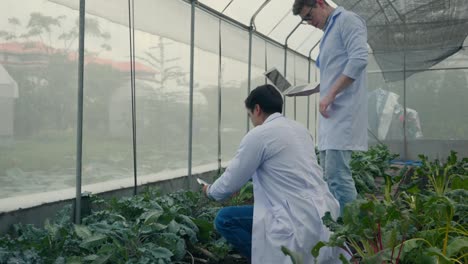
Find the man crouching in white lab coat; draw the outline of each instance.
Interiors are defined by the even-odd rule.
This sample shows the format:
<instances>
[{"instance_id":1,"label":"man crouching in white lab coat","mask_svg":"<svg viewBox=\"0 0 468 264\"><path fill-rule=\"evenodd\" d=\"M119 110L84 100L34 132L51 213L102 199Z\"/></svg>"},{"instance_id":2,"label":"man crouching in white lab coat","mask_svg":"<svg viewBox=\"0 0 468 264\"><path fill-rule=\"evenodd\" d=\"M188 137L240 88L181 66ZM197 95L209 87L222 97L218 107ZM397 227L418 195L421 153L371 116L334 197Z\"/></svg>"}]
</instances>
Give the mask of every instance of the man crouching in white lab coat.
<instances>
[{"instance_id":1,"label":"man crouching in white lab coat","mask_svg":"<svg viewBox=\"0 0 468 264\"><path fill-rule=\"evenodd\" d=\"M336 218L339 214L339 205L330 192L322 176L322 169L317 163L312 136L304 126L287 118L282 115L283 102L281 94L271 85L262 85L253 90L244 102L251 120L255 127L245 135L236 154L221 177L211 185L204 185L203 190L208 197L217 201L227 199L252 178L254 189L254 206L245 206L227 207L220 210L215 220L215 224L217 231L242 254L256 264L273 264L292 263L291 259L281 252L282 245L302 255L304 263L315 263L310 251L318 241L328 241L331 232L322 224L322 216L328 211ZM338 258L340 254L346 254L342 249L323 247L317 263L341 263Z\"/></svg>"}]
</instances>

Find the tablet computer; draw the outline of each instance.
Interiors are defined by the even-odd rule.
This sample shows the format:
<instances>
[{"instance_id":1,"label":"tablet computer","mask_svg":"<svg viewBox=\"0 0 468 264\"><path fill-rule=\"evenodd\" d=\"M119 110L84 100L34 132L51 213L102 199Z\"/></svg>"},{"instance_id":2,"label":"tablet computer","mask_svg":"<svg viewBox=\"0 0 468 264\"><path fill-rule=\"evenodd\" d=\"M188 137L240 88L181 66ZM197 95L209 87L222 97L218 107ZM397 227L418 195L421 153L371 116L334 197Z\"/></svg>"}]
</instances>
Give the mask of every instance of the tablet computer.
<instances>
[{"instance_id":1,"label":"tablet computer","mask_svg":"<svg viewBox=\"0 0 468 264\"><path fill-rule=\"evenodd\" d=\"M291 87L291 85L286 79L277 69L278 68L273 68L264 73L264 74L274 87L282 94L284 94L287 89Z\"/></svg>"},{"instance_id":2,"label":"tablet computer","mask_svg":"<svg viewBox=\"0 0 468 264\"><path fill-rule=\"evenodd\" d=\"M281 94L290 96L299 95L309 95L318 91L319 82L315 82L307 84L292 86L283 75L279 72L277 68L274 67L264 73L265 76L270 82ZM312 93L307 93L308 90Z\"/></svg>"}]
</instances>

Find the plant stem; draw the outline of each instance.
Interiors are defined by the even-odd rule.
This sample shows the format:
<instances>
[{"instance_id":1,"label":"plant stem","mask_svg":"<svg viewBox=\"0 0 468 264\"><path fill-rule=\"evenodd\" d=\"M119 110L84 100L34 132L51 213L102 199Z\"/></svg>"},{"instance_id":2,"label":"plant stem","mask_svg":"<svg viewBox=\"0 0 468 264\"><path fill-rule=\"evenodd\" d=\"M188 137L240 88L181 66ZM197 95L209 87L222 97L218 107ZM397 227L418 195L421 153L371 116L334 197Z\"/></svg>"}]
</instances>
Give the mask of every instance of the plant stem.
<instances>
[{"instance_id":1,"label":"plant stem","mask_svg":"<svg viewBox=\"0 0 468 264\"><path fill-rule=\"evenodd\" d=\"M190 256L192 260L192 264L196 263L195 262L195 260L192 254L188 251L187 252Z\"/></svg>"},{"instance_id":2,"label":"plant stem","mask_svg":"<svg viewBox=\"0 0 468 264\"><path fill-rule=\"evenodd\" d=\"M194 247L202 253L210 258L215 260L217 261L219 260L214 254L207 250L203 248L199 247Z\"/></svg>"},{"instance_id":3,"label":"plant stem","mask_svg":"<svg viewBox=\"0 0 468 264\"><path fill-rule=\"evenodd\" d=\"M383 250L382 236L381 229L381 225L379 221L378 226L378 239L380 246L380 250Z\"/></svg>"},{"instance_id":4,"label":"plant stem","mask_svg":"<svg viewBox=\"0 0 468 264\"><path fill-rule=\"evenodd\" d=\"M350 244L354 247L357 253L362 257L364 257L364 253L359 246L353 239L349 239Z\"/></svg>"},{"instance_id":5,"label":"plant stem","mask_svg":"<svg viewBox=\"0 0 468 264\"><path fill-rule=\"evenodd\" d=\"M398 255L396 259L396 264L400 263L399 262L400 257L402 250L404 246L405 238L405 236L403 236L402 242L400 247Z\"/></svg>"},{"instance_id":6,"label":"plant stem","mask_svg":"<svg viewBox=\"0 0 468 264\"><path fill-rule=\"evenodd\" d=\"M450 225L450 219L451 218L447 217L447 221L445 235L443 249L442 251L443 255L446 255L447 246L448 242L448 237Z\"/></svg>"},{"instance_id":7,"label":"plant stem","mask_svg":"<svg viewBox=\"0 0 468 264\"><path fill-rule=\"evenodd\" d=\"M378 250L378 245L377 241L371 241L370 244L372 246L374 253L376 253L380 250Z\"/></svg>"}]
</instances>

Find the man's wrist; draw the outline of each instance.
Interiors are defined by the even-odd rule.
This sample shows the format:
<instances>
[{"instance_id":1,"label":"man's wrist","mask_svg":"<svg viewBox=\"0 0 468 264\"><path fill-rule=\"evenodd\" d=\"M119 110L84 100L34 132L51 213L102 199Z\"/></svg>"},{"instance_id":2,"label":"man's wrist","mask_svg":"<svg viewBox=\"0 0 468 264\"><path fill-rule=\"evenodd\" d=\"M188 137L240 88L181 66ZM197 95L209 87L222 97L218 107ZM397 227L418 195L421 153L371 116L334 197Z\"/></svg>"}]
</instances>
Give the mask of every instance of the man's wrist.
<instances>
[{"instance_id":1,"label":"man's wrist","mask_svg":"<svg viewBox=\"0 0 468 264\"><path fill-rule=\"evenodd\" d=\"M334 100L336 98L338 91L337 93L336 89L331 89L331 90L328 95L330 99Z\"/></svg>"},{"instance_id":2,"label":"man's wrist","mask_svg":"<svg viewBox=\"0 0 468 264\"><path fill-rule=\"evenodd\" d=\"M210 185L204 185L207 187L203 188L206 190L204 191L205 197L206 197L211 200L215 200L210 196L209 192L211 187L211 183Z\"/></svg>"}]
</instances>

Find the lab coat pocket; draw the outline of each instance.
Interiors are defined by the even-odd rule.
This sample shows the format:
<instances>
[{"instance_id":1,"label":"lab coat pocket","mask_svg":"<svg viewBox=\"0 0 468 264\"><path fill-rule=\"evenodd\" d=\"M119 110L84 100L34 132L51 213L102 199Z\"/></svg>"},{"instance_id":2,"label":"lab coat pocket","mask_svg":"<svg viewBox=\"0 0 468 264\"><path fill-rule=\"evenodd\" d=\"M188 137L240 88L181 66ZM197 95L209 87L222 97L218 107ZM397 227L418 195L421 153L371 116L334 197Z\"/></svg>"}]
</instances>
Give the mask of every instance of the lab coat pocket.
<instances>
[{"instance_id":1,"label":"lab coat pocket","mask_svg":"<svg viewBox=\"0 0 468 264\"><path fill-rule=\"evenodd\" d=\"M283 245L287 246L292 239L294 234L293 229L291 218L289 214L287 209L282 205L279 205L272 207L271 212L267 213L265 221L266 237L269 241L273 247L280 247Z\"/></svg>"}]
</instances>

